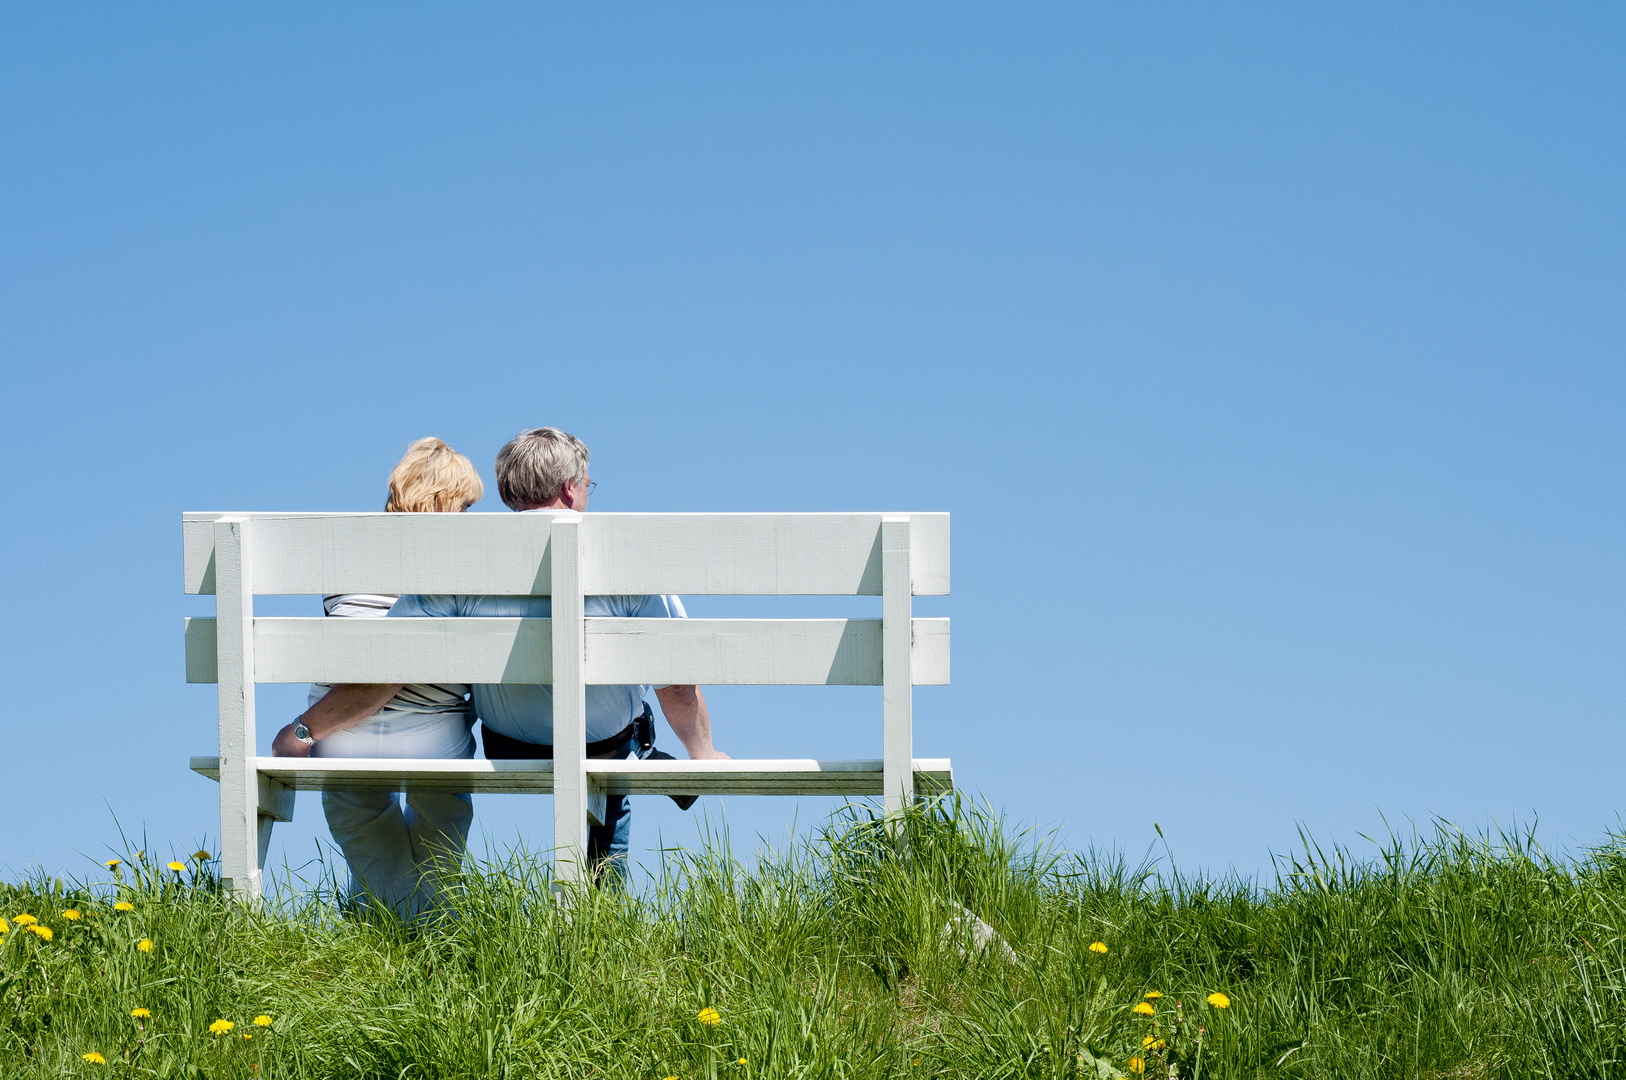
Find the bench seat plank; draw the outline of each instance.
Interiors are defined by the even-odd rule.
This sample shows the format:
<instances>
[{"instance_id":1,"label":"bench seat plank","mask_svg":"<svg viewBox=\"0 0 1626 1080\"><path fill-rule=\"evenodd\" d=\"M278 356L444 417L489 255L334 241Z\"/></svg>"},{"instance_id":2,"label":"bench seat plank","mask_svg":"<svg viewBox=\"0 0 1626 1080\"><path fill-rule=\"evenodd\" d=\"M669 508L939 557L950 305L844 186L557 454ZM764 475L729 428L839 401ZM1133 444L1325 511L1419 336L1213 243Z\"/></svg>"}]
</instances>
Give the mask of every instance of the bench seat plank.
<instances>
[{"instance_id":1,"label":"bench seat plank","mask_svg":"<svg viewBox=\"0 0 1626 1080\"><path fill-rule=\"evenodd\" d=\"M585 765L590 778L607 794L722 794L874 796L882 793L882 761L877 760L765 759L698 761L589 760ZM252 764L259 773L292 790L441 790L499 793L552 794L553 762L543 760L298 758L257 757ZM917 792L924 795L952 790L953 777L950 759L914 759ZM191 770L218 780L218 757L192 757Z\"/></svg>"}]
</instances>

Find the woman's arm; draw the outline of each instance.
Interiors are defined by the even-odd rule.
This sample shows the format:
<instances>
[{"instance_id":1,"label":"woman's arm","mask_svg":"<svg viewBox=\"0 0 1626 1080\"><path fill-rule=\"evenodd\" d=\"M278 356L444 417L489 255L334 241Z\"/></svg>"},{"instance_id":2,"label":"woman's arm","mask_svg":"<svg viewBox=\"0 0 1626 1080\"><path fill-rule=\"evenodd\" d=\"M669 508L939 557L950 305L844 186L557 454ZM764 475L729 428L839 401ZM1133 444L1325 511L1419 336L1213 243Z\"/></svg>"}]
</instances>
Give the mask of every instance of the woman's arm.
<instances>
[{"instance_id":1,"label":"woman's arm","mask_svg":"<svg viewBox=\"0 0 1626 1080\"><path fill-rule=\"evenodd\" d=\"M273 742L273 755L280 757L308 757L312 748L293 736L294 723L304 723L313 738L319 740L353 725L369 717L398 693L405 684L340 684L332 687L330 691L291 723L279 731Z\"/></svg>"}]
</instances>

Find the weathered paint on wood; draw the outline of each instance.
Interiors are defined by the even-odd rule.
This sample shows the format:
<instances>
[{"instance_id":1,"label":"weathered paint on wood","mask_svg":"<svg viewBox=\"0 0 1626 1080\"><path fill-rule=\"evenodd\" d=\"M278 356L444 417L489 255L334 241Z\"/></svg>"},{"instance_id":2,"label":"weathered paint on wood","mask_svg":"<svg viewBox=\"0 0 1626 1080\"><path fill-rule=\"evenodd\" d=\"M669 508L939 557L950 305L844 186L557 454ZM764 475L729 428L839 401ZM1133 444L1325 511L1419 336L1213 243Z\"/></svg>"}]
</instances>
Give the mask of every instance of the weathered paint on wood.
<instances>
[{"instance_id":1,"label":"weathered paint on wood","mask_svg":"<svg viewBox=\"0 0 1626 1080\"><path fill-rule=\"evenodd\" d=\"M883 621L870 619L764 620L672 620L587 618L584 677L588 684L806 685L882 685ZM254 620L256 676L260 683L379 682L551 683L552 677L551 620L508 618L405 619L262 618ZM907 667L914 686L949 683L949 619L913 619L913 632L901 637L913 653ZM193 683L215 682L217 666L214 619L186 619L186 679Z\"/></svg>"},{"instance_id":2,"label":"weathered paint on wood","mask_svg":"<svg viewBox=\"0 0 1626 1080\"><path fill-rule=\"evenodd\" d=\"M663 593L765 595L879 595L881 591L881 514L592 514L583 516L581 583L587 595ZM259 594L327 594L347 592L548 594L551 589L549 550L550 520L566 511L523 514L247 514L256 524L255 592ZM909 514L915 594L940 596L949 590L949 516L941 513ZM215 591L214 513L187 513L183 518L185 590L190 594Z\"/></svg>"},{"instance_id":3,"label":"weathered paint on wood","mask_svg":"<svg viewBox=\"0 0 1626 1080\"><path fill-rule=\"evenodd\" d=\"M585 772L608 794L798 795L873 796L882 794L883 766L881 759L840 760L772 759L701 761L586 760ZM257 758L254 763L261 774L292 791L347 790L438 790L501 793L553 794L554 762L548 760ZM915 790L922 794L952 789L953 775L950 759L917 759L912 762ZM193 756L189 767L205 776L218 779L218 758Z\"/></svg>"}]
</instances>

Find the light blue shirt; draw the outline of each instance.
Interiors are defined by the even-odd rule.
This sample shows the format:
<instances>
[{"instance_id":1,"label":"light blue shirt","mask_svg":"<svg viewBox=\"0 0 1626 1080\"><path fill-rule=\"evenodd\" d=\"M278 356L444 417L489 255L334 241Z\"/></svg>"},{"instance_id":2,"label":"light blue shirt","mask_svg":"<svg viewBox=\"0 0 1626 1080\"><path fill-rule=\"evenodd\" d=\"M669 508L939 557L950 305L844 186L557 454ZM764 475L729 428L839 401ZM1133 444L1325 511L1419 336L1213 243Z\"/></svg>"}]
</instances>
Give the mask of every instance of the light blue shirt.
<instances>
[{"instance_id":1,"label":"light blue shirt","mask_svg":"<svg viewBox=\"0 0 1626 1080\"><path fill-rule=\"evenodd\" d=\"M501 734L530 743L553 744L553 688L548 684L473 684L472 698L479 720ZM459 595L403 595L388 612L388 617L520 617L547 618L551 616L551 597L541 596ZM586 687L586 740L593 743L621 732L641 710L649 685L590 685ZM687 618L678 596L645 595L585 596L583 613L588 617Z\"/></svg>"}]
</instances>

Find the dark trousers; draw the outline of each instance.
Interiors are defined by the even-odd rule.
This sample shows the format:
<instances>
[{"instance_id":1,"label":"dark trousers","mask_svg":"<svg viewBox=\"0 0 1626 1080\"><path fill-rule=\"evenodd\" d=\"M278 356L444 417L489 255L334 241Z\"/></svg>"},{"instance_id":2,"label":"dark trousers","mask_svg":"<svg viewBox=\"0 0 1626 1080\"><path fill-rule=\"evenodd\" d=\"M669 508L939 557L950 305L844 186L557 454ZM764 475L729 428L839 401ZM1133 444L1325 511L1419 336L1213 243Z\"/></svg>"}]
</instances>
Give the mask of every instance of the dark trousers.
<instances>
[{"instance_id":1,"label":"dark trousers","mask_svg":"<svg viewBox=\"0 0 1626 1080\"><path fill-rule=\"evenodd\" d=\"M588 862L594 881L620 888L625 882L630 839L630 800L625 795L609 795L606 799L605 824L589 827ZM481 723L481 740L486 758L492 760L533 759L553 760L553 747L548 744L533 744L501 734ZM617 759L633 756L636 740L629 734L587 745L588 758Z\"/></svg>"}]
</instances>

